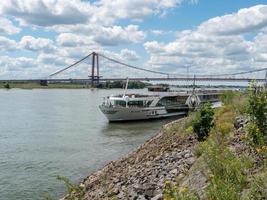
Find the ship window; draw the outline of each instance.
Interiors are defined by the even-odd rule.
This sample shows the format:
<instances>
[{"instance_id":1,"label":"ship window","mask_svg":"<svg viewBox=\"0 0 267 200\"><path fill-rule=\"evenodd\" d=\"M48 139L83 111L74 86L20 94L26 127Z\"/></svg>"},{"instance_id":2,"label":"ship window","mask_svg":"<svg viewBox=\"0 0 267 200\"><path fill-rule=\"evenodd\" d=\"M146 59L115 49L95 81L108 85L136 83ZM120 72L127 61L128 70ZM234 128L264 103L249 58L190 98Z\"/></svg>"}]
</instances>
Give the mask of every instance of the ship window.
<instances>
[{"instance_id":1,"label":"ship window","mask_svg":"<svg viewBox=\"0 0 267 200\"><path fill-rule=\"evenodd\" d=\"M128 104L128 106L144 107L142 106L144 106L144 102L142 101L129 101Z\"/></svg>"},{"instance_id":2,"label":"ship window","mask_svg":"<svg viewBox=\"0 0 267 200\"><path fill-rule=\"evenodd\" d=\"M126 107L126 102L122 100L115 100L114 103L115 107L116 106Z\"/></svg>"},{"instance_id":3,"label":"ship window","mask_svg":"<svg viewBox=\"0 0 267 200\"><path fill-rule=\"evenodd\" d=\"M176 106L184 103L185 101L185 99L183 98L178 97L174 96L169 96L167 97L163 97L162 100L161 98L157 104L157 106L161 106L174 105Z\"/></svg>"},{"instance_id":4,"label":"ship window","mask_svg":"<svg viewBox=\"0 0 267 200\"><path fill-rule=\"evenodd\" d=\"M149 107L150 105L153 101L154 100L150 100L146 102L146 106Z\"/></svg>"}]
</instances>

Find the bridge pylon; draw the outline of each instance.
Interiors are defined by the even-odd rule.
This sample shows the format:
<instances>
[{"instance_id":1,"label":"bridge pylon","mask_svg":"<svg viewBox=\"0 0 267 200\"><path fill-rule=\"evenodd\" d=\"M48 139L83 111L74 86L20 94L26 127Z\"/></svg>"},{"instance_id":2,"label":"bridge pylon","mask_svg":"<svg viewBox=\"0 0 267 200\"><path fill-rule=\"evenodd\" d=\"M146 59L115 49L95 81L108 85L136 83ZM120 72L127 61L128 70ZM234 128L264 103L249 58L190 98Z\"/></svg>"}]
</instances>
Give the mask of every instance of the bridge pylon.
<instances>
[{"instance_id":1,"label":"bridge pylon","mask_svg":"<svg viewBox=\"0 0 267 200\"><path fill-rule=\"evenodd\" d=\"M265 89L267 92L267 72L266 70L265 77Z\"/></svg>"},{"instance_id":2,"label":"bridge pylon","mask_svg":"<svg viewBox=\"0 0 267 200\"><path fill-rule=\"evenodd\" d=\"M91 84L93 87L96 83L98 86L99 82L99 77L100 79L99 72L99 55L95 52L93 52L92 55L92 61L91 72L91 76L89 76L91 79Z\"/></svg>"}]
</instances>

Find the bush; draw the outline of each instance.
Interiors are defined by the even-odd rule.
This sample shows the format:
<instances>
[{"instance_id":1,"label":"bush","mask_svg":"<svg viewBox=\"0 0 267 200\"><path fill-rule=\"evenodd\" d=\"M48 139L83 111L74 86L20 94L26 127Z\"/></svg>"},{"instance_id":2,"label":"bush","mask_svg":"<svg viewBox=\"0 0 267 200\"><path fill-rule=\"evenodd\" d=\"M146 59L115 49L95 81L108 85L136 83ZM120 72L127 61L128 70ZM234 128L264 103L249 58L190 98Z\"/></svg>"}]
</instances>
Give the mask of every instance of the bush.
<instances>
[{"instance_id":1,"label":"bush","mask_svg":"<svg viewBox=\"0 0 267 200\"><path fill-rule=\"evenodd\" d=\"M207 165L209 169L211 174L209 178L209 184L206 190L208 199L214 199L221 200L228 199L230 200L241 199L243 189L246 187L246 180L245 171L252 165L249 159L245 157L238 157L231 152L226 145L227 138L217 140L218 135L213 135L213 137L203 143L202 148L204 160Z\"/></svg>"},{"instance_id":2,"label":"bush","mask_svg":"<svg viewBox=\"0 0 267 200\"><path fill-rule=\"evenodd\" d=\"M199 111L196 115L196 117L194 121L193 122L193 129L195 133L196 133L199 141L203 141L204 140L208 137L210 129L214 126L213 120L214 112L213 108L211 107L211 103L207 103L203 105L202 105Z\"/></svg>"},{"instance_id":3,"label":"bush","mask_svg":"<svg viewBox=\"0 0 267 200\"><path fill-rule=\"evenodd\" d=\"M10 87L9 83L5 83L4 86L5 87L3 88L10 89Z\"/></svg>"},{"instance_id":4,"label":"bush","mask_svg":"<svg viewBox=\"0 0 267 200\"><path fill-rule=\"evenodd\" d=\"M224 105L228 105L232 103L234 98L235 98L236 94L234 91L226 91L224 92L220 95L220 99L221 101Z\"/></svg>"},{"instance_id":5,"label":"bush","mask_svg":"<svg viewBox=\"0 0 267 200\"><path fill-rule=\"evenodd\" d=\"M254 83L251 84L249 91L249 96L247 112L250 116L251 124L249 128L249 135L252 139L253 143L256 145L262 145L260 140L264 140L266 144L267 142L267 94L263 86L258 86Z\"/></svg>"},{"instance_id":6,"label":"bush","mask_svg":"<svg viewBox=\"0 0 267 200\"><path fill-rule=\"evenodd\" d=\"M258 127L255 123L249 123L247 127L248 137L248 142L253 146L260 146L265 144L264 137L264 136L260 131Z\"/></svg>"}]
</instances>

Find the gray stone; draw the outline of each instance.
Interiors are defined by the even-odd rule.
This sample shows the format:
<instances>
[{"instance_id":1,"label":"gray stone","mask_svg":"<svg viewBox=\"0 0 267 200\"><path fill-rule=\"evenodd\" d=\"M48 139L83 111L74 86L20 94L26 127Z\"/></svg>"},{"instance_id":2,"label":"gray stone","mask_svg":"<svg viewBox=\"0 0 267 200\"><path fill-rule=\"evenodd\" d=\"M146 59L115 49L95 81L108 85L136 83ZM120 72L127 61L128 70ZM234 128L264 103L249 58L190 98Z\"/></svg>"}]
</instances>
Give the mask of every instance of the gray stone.
<instances>
[{"instance_id":1,"label":"gray stone","mask_svg":"<svg viewBox=\"0 0 267 200\"><path fill-rule=\"evenodd\" d=\"M191 165L195 162L195 158L193 157L189 158L186 160L187 161L185 162L189 165Z\"/></svg>"},{"instance_id":2,"label":"gray stone","mask_svg":"<svg viewBox=\"0 0 267 200\"><path fill-rule=\"evenodd\" d=\"M186 153L184 156L184 158L188 158L192 156L193 155L189 152L190 153Z\"/></svg>"},{"instance_id":3,"label":"gray stone","mask_svg":"<svg viewBox=\"0 0 267 200\"><path fill-rule=\"evenodd\" d=\"M136 200L148 200L144 197L146 196L141 195L137 197Z\"/></svg>"},{"instance_id":4,"label":"gray stone","mask_svg":"<svg viewBox=\"0 0 267 200\"><path fill-rule=\"evenodd\" d=\"M157 195L150 199L153 200L162 200L163 199L163 195L161 194L157 194Z\"/></svg>"},{"instance_id":5,"label":"gray stone","mask_svg":"<svg viewBox=\"0 0 267 200\"><path fill-rule=\"evenodd\" d=\"M176 168L172 170L169 172L173 175L177 175L178 174L178 170Z\"/></svg>"}]
</instances>

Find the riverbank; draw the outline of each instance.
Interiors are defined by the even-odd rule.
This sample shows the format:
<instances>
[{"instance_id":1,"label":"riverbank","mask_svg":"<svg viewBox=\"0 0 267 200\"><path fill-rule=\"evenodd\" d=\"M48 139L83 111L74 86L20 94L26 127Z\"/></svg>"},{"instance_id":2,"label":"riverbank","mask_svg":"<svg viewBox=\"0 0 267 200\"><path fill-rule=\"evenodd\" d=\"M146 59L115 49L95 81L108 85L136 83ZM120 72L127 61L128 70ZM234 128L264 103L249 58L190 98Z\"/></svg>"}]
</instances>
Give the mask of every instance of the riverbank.
<instances>
[{"instance_id":1,"label":"riverbank","mask_svg":"<svg viewBox=\"0 0 267 200\"><path fill-rule=\"evenodd\" d=\"M260 199L267 196L266 167L266 145L255 147L249 144L246 129L247 118L237 116L241 113L243 103L239 97L233 101L231 100L230 104L216 110L214 118L215 127L211 129L210 136L203 141L199 141L197 136L192 130L193 121L196 119L195 115L173 122L164 126L158 135L149 140L137 149L120 159L109 163L102 169L85 178L81 183L79 192L70 192L69 197L75 196L79 196L83 199L97 200L104 199L137 199L141 200L150 199L154 200L167 199L205 199L209 198L216 199L251 199L254 195L258 195Z\"/></svg>"},{"instance_id":2,"label":"riverbank","mask_svg":"<svg viewBox=\"0 0 267 200\"><path fill-rule=\"evenodd\" d=\"M72 81L64 82L46 82L43 84L41 84L37 81L30 81L26 82L20 81L10 81L4 82L0 80L0 89L10 89L14 88L23 89L86 89L90 88L111 89L123 89L125 86L125 81L114 81L110 82L110 81L106 82L102 82L94 86L91 85L90 82L76 82ZM128 89L142 89L152 84L147 83L144 83L140 81L130 81L128 85Z\"/></svg>"},{"instance_id":3,"label":"riverbank","mask_svg":"<svg viewBox=\"0 0 267 200\"><path fill-rule=\"evenodd\" d=\"M82 84L69 84L71 83L66 84L62 83L58 83L48 84L47 86L43 86L36 82L30 82L26 83L8 83L8 87L6 83L1 83L0 85L0 89L14 89L12 88L21 89L87 89L92 87L90 85Z\"/></svg>"}]
</instances>

